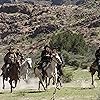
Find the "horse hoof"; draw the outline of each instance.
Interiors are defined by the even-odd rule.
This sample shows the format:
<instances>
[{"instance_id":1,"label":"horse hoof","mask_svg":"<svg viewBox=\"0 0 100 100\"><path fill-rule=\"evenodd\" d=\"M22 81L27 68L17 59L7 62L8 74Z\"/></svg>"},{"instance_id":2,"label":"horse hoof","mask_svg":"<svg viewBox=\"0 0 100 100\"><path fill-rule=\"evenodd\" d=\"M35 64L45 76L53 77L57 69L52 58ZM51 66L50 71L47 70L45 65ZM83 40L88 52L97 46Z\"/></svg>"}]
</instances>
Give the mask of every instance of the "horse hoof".
<instances>
[{"instance_id":1,"label":"horse hoof","mask_svg":"<svg viewBox=\"0 0 100 100\"><path fill-rule=\"evenodd\" d=\"M54 81L52 84L55 85Z\"/></svg>"},{"instance_id":2,"label":"horse hoof","mask_svg":"<svg viewBox=\"0 0 100 100\"><path fill-rule=\"evenodd\" d=\"M26 80L25 81L28 85L28 80Z\"/></svg>"},{"instance_id":3,"label":"horse hoof","mask_svg":"<svg viewBox=\"0 0 100 100\"><path fill-rule=\"evenodd\" d=\"M47 89L44 89L45 92Z\"/></svg>"},{"instance_id":4,"label":"horse hoof","mask_svg":"<svg viewBox=\"0 0 100 100\"><path fill-rule=\"evenodd\" d=\"M8 81L8 78L7 78L4 80Z\"/></svg>"},{"instance_id":5,"label":"horse hoof","mask_svg":"<svg viewBox=\"0 0 100 100\"><path fill-rule=\"evenodd\" d=\"M15 87L12 86L13 90Z\"/></svg>"},{"instance_id":6,"label":"horse hoof","mask_svg":"<svg viewBox=\"0 0 100 100\"><path fill-rule=\"evenodd\" d=\"M61 89L57 87L56 87L59 91Z\"/></svg>"}]
</instances>

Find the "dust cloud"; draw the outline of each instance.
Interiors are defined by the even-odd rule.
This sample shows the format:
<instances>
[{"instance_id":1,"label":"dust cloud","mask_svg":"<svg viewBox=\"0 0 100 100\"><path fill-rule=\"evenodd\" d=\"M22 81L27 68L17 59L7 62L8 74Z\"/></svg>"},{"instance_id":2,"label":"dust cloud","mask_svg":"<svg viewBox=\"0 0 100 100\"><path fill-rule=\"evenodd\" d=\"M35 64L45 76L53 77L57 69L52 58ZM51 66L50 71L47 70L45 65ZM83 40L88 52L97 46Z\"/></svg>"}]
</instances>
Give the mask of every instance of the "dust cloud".
<instances>
[{"instance_id":1,"label":"dust cloud","mask_svg":"<svg viewBox=\"0 0 100 100\"><path fill-rule=\"evenodd\" d=\"M21 81L18 81L17 86L15 89L15 90L28 89L38 89L38 78L31 78L27 81L26 81L22 79L19 80ZM5 81L5 90L10 90L10 86L9 81ZM3 80L1 75L0 80L0 91L3 91L2 86L3 88ZM8 78L8 80L9 80L9 79ZM14 86L14 83L13 84Z\"/></svg>"}]
</instances>

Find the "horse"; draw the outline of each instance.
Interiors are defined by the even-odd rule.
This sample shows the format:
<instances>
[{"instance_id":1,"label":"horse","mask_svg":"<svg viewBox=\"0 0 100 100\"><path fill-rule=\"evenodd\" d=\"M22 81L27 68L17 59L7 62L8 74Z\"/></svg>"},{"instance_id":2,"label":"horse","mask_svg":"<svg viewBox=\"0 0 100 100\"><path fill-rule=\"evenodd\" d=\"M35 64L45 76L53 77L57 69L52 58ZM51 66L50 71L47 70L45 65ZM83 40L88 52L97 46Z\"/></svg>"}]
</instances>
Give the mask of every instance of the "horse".
<instances>
[{"instance_id":1,"label":"horse","mask_svg":"<svg viewBox=\"0 0 100 100\"><path fill-rule=\"evenodd\" d=\"M39 66L37 67L35 67L34 70L35 77L38 77L39 81L39 85L38 90L40 90L40 83L42 85L44 90L46 90L46 88L43 83L44 82L42 70Z\"/></svg>"},{"instance_id":2,"label":"horse","mask_svg":"<svg viewBox=\"0 0 100 100\"><path fill-rule=\"evenodd\" d=\"M56 56L55 58L53 55L52 60L44 69L46 74L45 75L44 79L43 80L42 68L41 70L40 66L34 68L34 70L35 76L39 78L39 85L38 90L40 90L40 83L43 87L45 91L47 87L50 83L51 78L53 78L53 85L55 82L56 86L57 89L58 76L57 69L56 67L58 62L58 60L56 58ZM46 82L46 86L44 86L43 82L45 81ZM47 84L47 78L49 78L49 82Z\"/></svg>"},{"instance_id":3,"label":"horse","mask_svg":"<svg viewBox=\"0 0 100 100\"><path fill-rule=\"evenodd\" d=\"M60 89L58 87L60 83L60 86L62 86L61 81L61 76L57 69L57 67L58 65L56 64L61 64L62 62L59 56L59 55L54 56L56 55L54 55L52 59L52 62L46 67L43 69L46 71L46 75L49 79L48 83L46 82L47 83L46 86L46 87L50 85L50 81L52 77L53 79L53 86L55 83L55 88ZM59 84L58 85L58 83L59 83Z\"/></svg>"},{"instance_id":4,"label":"horse","mask_svg":"<svg viewBox=\"0 0 100 100\"><path fill-rule=\"evenodd\" d=\"M30 58L26 58L22 63L21 65L20 63L20 77L21 75L26 82L27 82L29 73L30 73L30 71L32 68L32 59Z\"/></svg>"},{"instance_id":5,"label":"horse","mask_svg":"<svg viewBox=\"0 0 100 100\"><path fill-rule=\"evenodd\" d=\"M11 93L13 88L15 88L17 86L17 81L19 80L19 65L16 59L15 59L15 55L13 54L10 55L10 57L8 59L11 63L9 64L9 68L7 71L8 74L7 77L9 77L10 80L9 81L11 87ZM3 90L5 87L4 81L6 77L5 77L5 74L3 73ZM15 82L15 86L12 85L13 80ZM8 70L9 70L9 71Z\"/></svg>"},{"instance_id":6,"label":"horse","mask_svg":"<svg viewBox=\"0 0 100 100\"><path fill-rule=\"evenodd\" d=\"M91 73L92 80L92 84L94 87L94 81L93 76L97 71L98 73L98 77L100 80L100 70L98 69L97 62L95 61L91 64L89 72Z\"/></svg>"}]
</instances>

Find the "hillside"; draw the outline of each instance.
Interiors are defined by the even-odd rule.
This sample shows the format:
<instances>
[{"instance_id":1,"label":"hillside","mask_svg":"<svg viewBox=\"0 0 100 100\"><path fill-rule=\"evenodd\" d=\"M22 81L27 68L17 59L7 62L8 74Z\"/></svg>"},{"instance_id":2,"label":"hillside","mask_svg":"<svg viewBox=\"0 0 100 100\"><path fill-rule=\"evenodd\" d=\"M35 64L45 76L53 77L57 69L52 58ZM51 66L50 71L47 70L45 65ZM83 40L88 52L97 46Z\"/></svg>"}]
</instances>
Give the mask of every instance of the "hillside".
<instances>
[{"instance_id":1,"label":"hillside","mask_svg":"<svg viewBox=\"0 0 100 100\"><path fill-rule=\"evenodd\" d=\"M77 5L84 4L90 1L96 1L94 0L0 0L0 4L9 3L17 3L21 2L32 3L37 3L45 5L44 4L44 3L47 4L60 5L65 4L70 5L68 4L73 4Z\"/></svg>"},{"instance_id":2,"label":"hillside","mask_svg":"<svg viewBox=\"0 0 100 100\"><path fill-rule=\"evenodd\" d=\"M93 47L94 51L100 44L100 8L99 10L100 5L100 1L89 1L83 5L78 6L76 5L72 5L64 6L66 5L56 6L51 6L35 4L22 3L12 4L8 4L0 5L0 38L1 36L0 43L1 52L5 52L6 48L10 45L12 45L16 48L20 48L23 53L26 54L26 52L33 54L34 54L42 50L39 48L41 48L46 44L48 44L52 36L57 30L61 30L62 29L66 31L69 30L73 33L76 33L82 35L85 41L88 46Z\"/></svg>"}]
</instances>

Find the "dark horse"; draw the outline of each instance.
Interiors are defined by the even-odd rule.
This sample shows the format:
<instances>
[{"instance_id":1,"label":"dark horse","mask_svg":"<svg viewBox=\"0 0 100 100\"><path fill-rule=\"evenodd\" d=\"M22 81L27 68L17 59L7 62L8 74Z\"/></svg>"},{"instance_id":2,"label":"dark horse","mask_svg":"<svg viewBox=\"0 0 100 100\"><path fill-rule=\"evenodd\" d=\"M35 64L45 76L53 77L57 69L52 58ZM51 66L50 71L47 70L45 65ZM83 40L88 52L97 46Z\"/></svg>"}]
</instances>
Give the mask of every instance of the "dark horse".
<instances>
[{"instance_id":1,"label":"dark horse","mask_svg":"<svg viewBox=\"0 0 100 100\"><path fill-rule=\"evenodd\" d=\"M18 79L19 81L18 75L19 77L18 73L19 75L19 65L16 59L15 58L14 54L10 54L12 55L7 59L10 60L11 63L9 65L9 71L7 71L7 78L8 76L10 80L9 81L11 87L11 91L12 93L12 89L16 87L17 83ZM6 78L5 73L3 73L3 88L4 90L5 86L4 82ZM13 88L12 82L14 81L15 82L15 86Z\"/></svg>"},{"instance_id":2,"label":"dark horse","mask_svg":"<svg viewBox=\"0 0 100 100\"><path fill-rule=\"evenodd\" d=\"M98 78L100 79L100 70L98 68L97 62L95 61L91 64L89 72L91 73L92 80L92 84L94 87L94 83L93 76L96 72L97 70L98 74Z\"/></svg>"}]
</instances>

